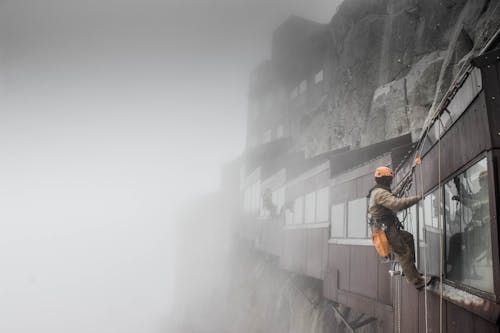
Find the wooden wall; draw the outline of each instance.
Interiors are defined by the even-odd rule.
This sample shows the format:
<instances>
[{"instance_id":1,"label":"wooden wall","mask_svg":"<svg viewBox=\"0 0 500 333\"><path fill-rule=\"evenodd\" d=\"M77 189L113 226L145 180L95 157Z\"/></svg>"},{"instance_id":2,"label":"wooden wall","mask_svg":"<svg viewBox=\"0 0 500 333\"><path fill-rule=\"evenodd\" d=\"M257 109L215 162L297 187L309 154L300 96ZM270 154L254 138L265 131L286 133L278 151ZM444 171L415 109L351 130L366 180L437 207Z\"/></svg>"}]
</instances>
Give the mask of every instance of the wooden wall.
<instances>
[{"instance_id":1,"label":"wooden wall","mask_svg":"<svg viewBox=\"0 0 500 333\"><path fill-rule=\"evenodd\" d=\"M284 229L283 245L283 249L281 261L281 265L284 269L319 279L323 279L327 260L327 250L329 231L328 227L315 228L301 227L303 228Z\"/></svg>"}]
</instances>

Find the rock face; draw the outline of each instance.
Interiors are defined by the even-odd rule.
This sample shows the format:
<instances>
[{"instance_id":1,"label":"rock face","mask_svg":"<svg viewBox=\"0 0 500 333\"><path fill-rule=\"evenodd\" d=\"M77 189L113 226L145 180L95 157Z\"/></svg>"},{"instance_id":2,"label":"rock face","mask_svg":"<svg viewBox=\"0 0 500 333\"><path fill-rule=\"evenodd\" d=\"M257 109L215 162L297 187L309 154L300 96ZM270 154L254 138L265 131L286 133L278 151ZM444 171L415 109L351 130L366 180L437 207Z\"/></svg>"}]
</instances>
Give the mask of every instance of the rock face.
<instances>
[{"instance_id":1,"label":"rock face","mask_svg":"<svg viewBox=\"0 0 500 333\"><path fill-rule=\"evenodd\" d=\"M329 36L326 59L324 64L328 98L321 111L313 114L308 126L299 135L296 150L305 150L308 157L344 146L361 147L408 133L417 136L429 112L436 107L462 65L480 50L498 28L500 16L499 0L449 0L445 1L425 0L349 0L342 4L328 26Z\"/></svg>"}]
</instances>

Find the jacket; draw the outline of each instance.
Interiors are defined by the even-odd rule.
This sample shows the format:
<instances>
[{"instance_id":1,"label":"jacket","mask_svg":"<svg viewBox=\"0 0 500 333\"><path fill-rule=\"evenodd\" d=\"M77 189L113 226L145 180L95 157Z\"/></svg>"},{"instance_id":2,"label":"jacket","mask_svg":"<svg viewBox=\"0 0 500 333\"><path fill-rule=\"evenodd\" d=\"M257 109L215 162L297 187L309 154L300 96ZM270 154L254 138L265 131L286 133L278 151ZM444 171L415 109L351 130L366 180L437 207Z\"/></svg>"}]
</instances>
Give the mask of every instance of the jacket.
<instances>
[{"instance_id":1,"label":"jacket","mask_svg":"<svg viewBox=\"0 0 500 333\"><path fill-rule=\"evenodd\" d=\"M380 187L376 187L370 191L370 196L369 207L368 212L371 217L375 219L383 219L392 220L396 217L396 213L409 207L413 205L418 202L422 198L419 196L415 196L404 198L399 198L394 195L388 188Z\"/></svg>"}]
</instances>

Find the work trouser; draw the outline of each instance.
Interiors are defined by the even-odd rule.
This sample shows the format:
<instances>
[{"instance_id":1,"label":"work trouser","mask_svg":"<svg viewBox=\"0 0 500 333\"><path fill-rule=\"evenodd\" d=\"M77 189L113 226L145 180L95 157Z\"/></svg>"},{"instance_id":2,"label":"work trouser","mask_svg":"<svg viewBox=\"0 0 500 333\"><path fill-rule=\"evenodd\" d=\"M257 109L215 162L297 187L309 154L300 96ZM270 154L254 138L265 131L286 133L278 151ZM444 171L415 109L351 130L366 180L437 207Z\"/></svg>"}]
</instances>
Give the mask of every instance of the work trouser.
<instances>
[{"instance_id":1,"label":"work trouser","mask_svg":"<svg viewBox=\"0 0 500 333\"><path fill-rule=\"evenodd\" d=\"M408 281L411 283L417 283L420 279L420 274L415 265L415 252L414 239L412 234L403 230L399 230L393 223L389 223L385 231L388 241L392 248L392 250L395 255L396 259L401 265L403 273ZM376 225L372 225L372 232L380 229Z\"/></svg>"}]
</instances>

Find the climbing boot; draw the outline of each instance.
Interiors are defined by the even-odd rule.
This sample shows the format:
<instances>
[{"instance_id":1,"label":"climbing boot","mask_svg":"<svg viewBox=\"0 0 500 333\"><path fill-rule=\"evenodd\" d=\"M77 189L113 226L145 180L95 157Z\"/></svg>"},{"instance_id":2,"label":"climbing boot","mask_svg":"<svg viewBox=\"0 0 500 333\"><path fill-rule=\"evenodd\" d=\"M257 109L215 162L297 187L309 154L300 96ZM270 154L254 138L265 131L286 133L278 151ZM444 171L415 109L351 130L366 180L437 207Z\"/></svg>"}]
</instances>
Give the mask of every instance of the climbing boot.
<instances>
[{"instance_id":1,"label":"climbing boot","mask_svg":"<svg viewBox=\"0 0 500 333\"><path fill-rule=\"evenodd\" d=\"M425 286L429 285L432 281L432 276L421 276L418 281L414 283L416 289L419 290L423 289Z\"/></svg>"}]
</instances>

